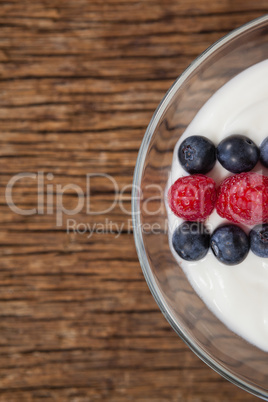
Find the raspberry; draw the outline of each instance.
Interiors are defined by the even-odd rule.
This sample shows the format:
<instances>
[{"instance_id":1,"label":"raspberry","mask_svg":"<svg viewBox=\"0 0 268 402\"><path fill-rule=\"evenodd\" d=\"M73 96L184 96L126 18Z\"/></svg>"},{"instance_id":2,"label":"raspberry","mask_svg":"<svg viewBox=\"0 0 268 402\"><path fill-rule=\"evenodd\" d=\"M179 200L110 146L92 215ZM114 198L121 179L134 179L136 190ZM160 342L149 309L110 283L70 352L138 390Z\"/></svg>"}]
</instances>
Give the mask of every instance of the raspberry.
<instances>
[{"instance_id":1,"label":"raspberry","mask_svg":"<svg viewBox=\"0 0 268 402\"><path fill-rule=\"evenodd\" d=\"M219 188L216 206L217 213L222 217L227 219L232 222L250 225L253 225L261 223L268 222L268 177L252 172L247 173L242 173L229 177L222 182Z\"/></svg>"},{"instance_id":2,"label":"raspberry","mask_svg":"<svg viewBox=\"0 0 268 402\"><path fill-rule=\"evenodd\" d=\"M188 221L204 221L213 211L216 201L216 184L213 179L201 174L197 174L180 178L171 186L168 192L168 199L169 205L174 214Z\"/></svg>"}]
</instances>

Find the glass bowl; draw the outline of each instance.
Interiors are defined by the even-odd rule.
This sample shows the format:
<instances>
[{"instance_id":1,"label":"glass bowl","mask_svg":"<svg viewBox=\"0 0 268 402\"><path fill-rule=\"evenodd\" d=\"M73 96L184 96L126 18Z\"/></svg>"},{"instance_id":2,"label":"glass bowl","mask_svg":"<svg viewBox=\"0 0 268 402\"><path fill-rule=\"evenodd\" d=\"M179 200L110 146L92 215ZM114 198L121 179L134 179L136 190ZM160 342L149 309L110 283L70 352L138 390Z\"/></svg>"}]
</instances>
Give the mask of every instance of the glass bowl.
<instances>
[{"instance_id":1,"label":"glass bowl","mask_svg":"<svg viewBox=\"0 0 268 402\"><path fill-rule=\"evenodd\" d=\"M145 278L152 293L162 312L173 328L192 350L206 363L225 378L247 391L268 401L268 354L245 341L226 327L207 307L192 288L185 275L170 251L167 232L167 216L164 203L164 193L171 167L174 146L195 115L215 91L240 72L253 65L268 58L268 16L264 16L249 23L228 34L209 48L191 64L175 82L169 90L155 112L145 134L138 157L134 177L132 196L132 209L135 241L138 255Z\"/></svg>"}]
</instances>

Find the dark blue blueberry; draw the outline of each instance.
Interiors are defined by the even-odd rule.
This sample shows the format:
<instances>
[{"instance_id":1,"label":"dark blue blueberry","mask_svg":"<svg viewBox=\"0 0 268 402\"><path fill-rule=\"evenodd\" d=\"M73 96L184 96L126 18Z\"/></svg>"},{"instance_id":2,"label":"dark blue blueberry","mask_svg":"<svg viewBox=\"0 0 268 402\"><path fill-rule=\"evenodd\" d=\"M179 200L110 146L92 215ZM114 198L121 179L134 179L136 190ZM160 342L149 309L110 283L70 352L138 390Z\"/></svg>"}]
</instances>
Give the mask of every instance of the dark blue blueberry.
<instances>
[{"instance_id":1,"label":"dark blue blueberry","mask_svg":"<svg viewBox=\"0 0 268 402\"><path fill-rule=\"evenodd\" d=\"M236 225L230 224L226 224L219 227L214 231L212 235L210 244L213 252L219 261L227 265L234 265L238 264L243 261L246 257L248 253L249 249L249 240L247 235L241 228Z\"/></svg>"},{"instance_id":2,"label":"dark blue blueberry","mask_svg":"<svg viewBox=\"0 0 268 402\"><path fill-rule=\"evenodd\" d=\"M259 224L261 225L256 225L250 232L250 245L252 252L258 256L265 258L268 258L268 224Z\"/></svg>"},{"instance_id":3,"label":"dark blue blueberry","mask_svg":"<svg viewBox=\"0 0 268 402\"><path fill-rule=\"evenodd\" d=\"M181 224L173 233L172 242L174 248L178 255L185 260L194 261L202 259L207 253L209 248L210 240L210 235L207 228L203 224L199 222L190 222L186 221Z\"/></svg>"},{"instance_id":4,"label":"dark blue blueberry","mask_svg":"<svg viewBox=\"0 0 268 402\"><path fill-rule=\"evenodd\" d=\"M263 165L268 168L268 137L266 137L264 141L262 143L260 147L260 160Z\"/></svg>"},{"instance_id":5,"label":"dark blue blueberry","mask_svg":"<svg viewBox=\"0 0 268 402\"><path fill-rule=\"evenodd\" d=\"M231 135L221 141L217 148L217 157L222 166L229 171L233 173L238 173L247 172L253 169L258 162L260 153L259 149L253 141L247 137L243 135Z\"/></svg>"},{"instance_id":6,"label":"dark blue blueberry","mask_svg":"<svg viewBox=\"0 0 268 402\"><path fill-rule=\"evenodd\" d=\"M195 135L187 138L182 142L179 148L178 153L178 157L181 165L187 172L191 174L200 173L204 174L210 171L214 167L216 160L216 149L213 143L208 139L202 136Z\"/></svg>"}]
</instances>

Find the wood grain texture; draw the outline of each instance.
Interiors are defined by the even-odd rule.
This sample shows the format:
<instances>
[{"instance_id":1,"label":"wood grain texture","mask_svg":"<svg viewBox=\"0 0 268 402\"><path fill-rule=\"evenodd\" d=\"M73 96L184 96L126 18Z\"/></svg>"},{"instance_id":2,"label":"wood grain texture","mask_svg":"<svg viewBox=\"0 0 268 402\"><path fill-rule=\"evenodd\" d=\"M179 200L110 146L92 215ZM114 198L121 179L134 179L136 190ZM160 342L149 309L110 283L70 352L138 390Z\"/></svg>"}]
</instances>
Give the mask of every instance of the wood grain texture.
<instances>
[{"instance_id":1,"label":"wood grain texture","mask_svg":"<svg viewBox=\"0 0 268 402\"><path fill-rule=\"evenodd\" d=\"M267 1L183 0L53 0L3 0L0 4L0 164L0 256L0 401L8 402L39 401L175 402L253 401L257 399L227 382L198 359L171 329L159 310L145 283L135 251L130 216L122 208L130 212L130 187L126 188L123 198L108 214L87 215L84 209L74 217L77 223L88 223L92 230L91 236L66 232L68 216L64 216L62 226L57 226L55 208L48 214L25 216L14 214L6 204L5 187L14 174L25 172L54 174L52 182L45 175L45 185L52 184L50 200L44 205L55 204L59 190L56 185L63 187L72 182L86 191L86 176L89 172L110 174L117 182L120 190L131 183L138 150L146 128L156 107L170 85L198 54L229 31L268 12ZM99 211L109 207L114 199L112 182L94 178L91 183L90 203L92 210ZM34 179L22 179L14 189L13 199L20 208L36 208L38 188ZM110 231L102 234L97 225L107 223L106 219L124 228L120 237ZM78 199L73 191L65 191L63 204L67 208L75 208Z\"/></svg>"}]
</instances>

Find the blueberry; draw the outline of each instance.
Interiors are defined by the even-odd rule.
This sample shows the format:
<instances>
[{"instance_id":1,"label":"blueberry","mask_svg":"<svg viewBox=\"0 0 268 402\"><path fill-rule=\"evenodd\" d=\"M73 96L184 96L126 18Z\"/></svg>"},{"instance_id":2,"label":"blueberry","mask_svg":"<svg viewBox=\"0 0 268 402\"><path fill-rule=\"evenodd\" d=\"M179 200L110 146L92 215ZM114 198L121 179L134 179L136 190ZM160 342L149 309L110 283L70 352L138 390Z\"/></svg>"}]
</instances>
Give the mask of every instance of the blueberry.
<instances>
[{"instance_id":1,"label":"blueberry","mask_svg":"<svg viewBox=\"0 0 268 402\"><path fill-rule=\"evenodd\" d=\"M250 232L250 245L252 252L258 256L266 258L268 258L268 223L264 224L256 225Z\"/></svg>"},{"instance_id":2,"label":"blueberry","mask_svg":"<svg viewBox=\"0 0 268 402\"><path fill-rule=\"evenodd\" d=\"M260 152L258 148L254 142L246 136L242 135L231 135L221 141L217 148L217 157L222 166L229 171L233 173L238 173L247 172L253 169L257 163L259 158Z\"/></svg>"},{"instance_id":3,"label":"blueberry","mask_svg":"<svg viewBox=\"0 0 268 402\"><path fill-rule=\"evenodd\" d=\"M181 165L187 172L191 174L200 173L204 174L210 171L214 167L216 160L216 149L213 143L208 139L202 136L195 135L187 138L182 142L179 148L178 153L178 157Z\"/></svg>"},{"instance_id":4,"label":"blueberry","mask_svg":"<svg viewBox=\"0 0 268 402\"><path fill-rule=\"evenodd\" d=\"M234 265L238 264L243 261L246 257L248 253L249 249L249 240L247 235L241 228L236 225L230 224L226 224L219 227L214 231L212 235L210 244L213 252L219 261L227 265Z\"/></svg>"},{"instance_id":5,"label":"blueberry","mask_svg":"<svg viewBox=\"0 0 268 402\"><path fill-rule=\"evenodd\" d=\"M266 137L262 143L260 147L260 160L263 165L268 168L268 137Z\"/></svg>"},{"instance_id":6,"label":"blueberry","mask_svg":"<svg viewBox=\"0 0 268 402\"><path fill-rule=\"evenodd\" d=\"M210 235L207 228L203 224L199 222L193 222L185 221L174 231L172 239L172 243L175 250L179 256L185 260L190 261L194 261L202 259L207 253L209 248L210 240Z\"/></svg>"}]
</instances>

